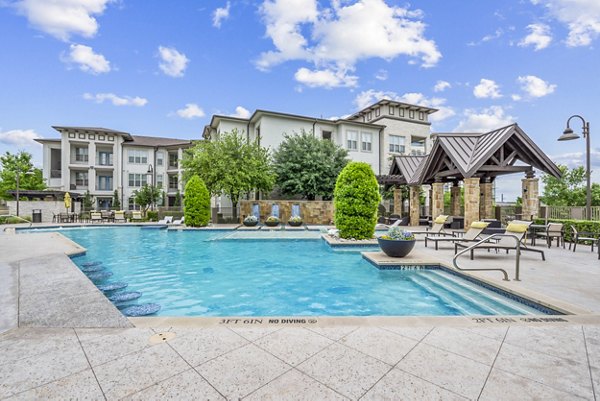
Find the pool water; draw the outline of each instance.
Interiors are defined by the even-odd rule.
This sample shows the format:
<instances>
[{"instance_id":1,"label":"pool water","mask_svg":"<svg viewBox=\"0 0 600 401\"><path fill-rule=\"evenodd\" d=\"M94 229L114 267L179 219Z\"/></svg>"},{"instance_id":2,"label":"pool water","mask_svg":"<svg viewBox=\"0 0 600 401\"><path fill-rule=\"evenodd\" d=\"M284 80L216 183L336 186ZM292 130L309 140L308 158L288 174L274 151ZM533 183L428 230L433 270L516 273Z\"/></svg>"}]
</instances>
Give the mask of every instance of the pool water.
<instances>
[{"instance_id":1,"label":"pool water","mask_svg":"<svg viewBox=\"0 0 600 401\"><path fill-rule=\"evenodd\" d=\"M128 291L139 291L143 293L136 303L158 303L162 307L158 315L168 316L373 316L517 315L522 314L543 314L538 310L509 299L440 269L406 270L379 270L361 257L360 251L368 250L363 247L354 251L336 251L320 239L240 240L228 239L229 233L220 231L185 231L145 230L138 227L119 227L115 228L88 228L61 230L62 233L87 249L87 254L72 259L81 268L85 263L100 261L114 275L101 283L121 281L129 283Z\"/></svg>"}]
</instances>

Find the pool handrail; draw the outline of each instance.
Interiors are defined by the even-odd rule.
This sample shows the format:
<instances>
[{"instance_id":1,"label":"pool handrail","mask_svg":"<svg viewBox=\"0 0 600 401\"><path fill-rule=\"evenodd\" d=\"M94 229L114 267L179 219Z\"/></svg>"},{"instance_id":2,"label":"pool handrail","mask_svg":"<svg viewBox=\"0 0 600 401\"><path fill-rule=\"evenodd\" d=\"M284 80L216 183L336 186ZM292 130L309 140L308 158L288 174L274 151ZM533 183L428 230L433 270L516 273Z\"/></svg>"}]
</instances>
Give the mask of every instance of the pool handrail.
<instances>
[{"instance_id":1,"label":"pool handrail","mask_svg":"<svg viewBox=\"0 0 600 401\"><path fill-rule=\"evenodd\" d=\"M504 277L503 280L506 281L510 281L508 274L505 269L497 268L468 268L468 269L459 267L457 263L457 258L468 251L475 249L481 244L489 242L490 239L500 237L513 237L516 242L516 249L515 276L514 281L520 281L519 275L520 271L520 267L521 241L516 235L512 234L505 234L495 233L460 251L456 253L453 259L453 264L456 269L460 271L501 271Z\"/></svg>"}]
</instances>

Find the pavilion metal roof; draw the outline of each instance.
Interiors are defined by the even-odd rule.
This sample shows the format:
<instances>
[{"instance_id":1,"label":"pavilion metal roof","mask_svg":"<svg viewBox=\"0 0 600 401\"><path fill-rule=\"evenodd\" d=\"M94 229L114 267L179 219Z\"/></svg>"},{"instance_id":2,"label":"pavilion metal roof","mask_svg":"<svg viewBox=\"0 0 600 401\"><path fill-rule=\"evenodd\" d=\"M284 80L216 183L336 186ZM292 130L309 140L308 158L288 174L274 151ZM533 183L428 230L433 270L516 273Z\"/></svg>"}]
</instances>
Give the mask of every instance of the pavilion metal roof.
<instances>
[{"instance_id":1,"label":"pavilion metal roof","mask_svg":"<svg viewBox=\"0 0 600 401\"><path fill-rule=\"evenodd\" d=\"M517 124L513 124L485 133L447 133L435 134L436 140L429 155L423 156L421 161L417 163L414 156L399 156L395 157L389 174L396 174L400 171L407 178L406 183L410 185L428 184L435 181L446 181L473 177L478 176L495 177L500 175L531 171L534 167L559 179L561 174L558 168L552 161L525 133Z\"/></svg>"}]
</instances>

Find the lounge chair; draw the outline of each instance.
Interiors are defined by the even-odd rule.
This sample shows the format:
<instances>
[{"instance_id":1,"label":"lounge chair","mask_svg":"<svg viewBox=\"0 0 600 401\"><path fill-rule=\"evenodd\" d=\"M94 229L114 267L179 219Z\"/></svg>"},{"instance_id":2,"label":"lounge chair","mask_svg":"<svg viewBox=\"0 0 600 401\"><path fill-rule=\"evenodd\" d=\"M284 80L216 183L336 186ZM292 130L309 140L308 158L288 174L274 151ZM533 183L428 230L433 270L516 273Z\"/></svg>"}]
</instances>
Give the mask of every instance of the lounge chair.
<instances>
[{"instance_id":1,"label":"lounge chair","mask_svg":"<svg viewBox=\"0 0 600 401\"><path fill-rule=\"evenodd\" d=\"M132 223L134 221L142 221L142 216L141 211L132 211L132 215L131 219Z\"/></svg>"},{"instance_id":2,"label":"lounge chair","mask_svg":"<svg viewBox=\"0 0 600 401\"><path fill-rule=\"evenodd\" d=\"M90 220L92 223L97 222L101 222L103 221L102 214L99 212L91 212L90 217L91 215Z\"/></svg>"},{"instance_id":3,"label":"lounge chair","mask_svg":"<svg viewBox=\"0 0 600 401\"><path fill-rule=\"evenodd\" d=\"M174 225L183 225L184 223L185 217L183 217L185 216L181 217L181 219L173 220L172 223Z\"/></svg>"},{"instance_id":4,"label":"lounge chair","mask_svg":"<svg viewBox=\"0 0 600 401\"><path fill-rule=\"evenodd\" d=\"M117 222L126 222L125 213L124 211L115 211L114 217L114 221Z\"/></svg>"},{"instance_id":5,"label":"lounge chair","mask_svg":"<svg viewBox=\"0 0 600 401\"><path fill-rule=\"evenodd\" d=\"M427 234L448 235L452 235L444 231L444 226L447 221L449 216L445 215L439 215L434 221L431 228L426 229L428 230L422 231L416 231L410 230L414 234Z\"/></svg>"},{"instance_id":6,"label":"lounge chair","mask_svg":"<svg viewBox=\"0 0 600 401\"><path fill-rule=\"evenodd\" d=\"M516 237L521 242L520 247L520 251L528 251L540 253L543 261L545 257L544 251L527 247L523 240L528 230L528 228L531 222L519 221L512 221L506 228L505 234L510 234ZM496 243L489 242L478 245L476 249L503 249L507 251L512 250L516 250L517 246L513 238L508 236L502 236L498 242ZM470 245L466 244L455 242L455 253L457 253L459 248L465 248ZM471 249L470 254L472 260L474 257L474 249Z\"/></svg>"},{"instance_id":7,"label":"lounge chair","mask_svg":"<svg viewBox=\"0 0 600 401\"><path fill-rule=\"evenodd\" d=\"M438 241L447 241L455 243L458 242L464 243L465 242L472 242L480 240L480 236L489 223L478 221L472 223L469 229L465 232L462 237L434 236L425 236L425 245L427 248L427 241L435 241L435 250L438 250Z\"/></svg>"},{"instance_id":8,"label":"lounge chair","mask_svg":"<svg viewBox=\"0 0 600 401\"><path fill-rule=\"evenodd\" d=\"M164 216L164 218L158 221L157 224L171 224L173 221L173 216Z\"/></svg>"},{"instance_id":9,"label":"lounge chair","mask_svg":"<svg viewBox=\"0 0 600 401\"><path fill-rule=\"evenodd\" d=\"M564 227L562 223L548 223L545 231L539 232L533 234L533 245L535 245L535 239L538 237L545 239L549 249L551 246L551 242L555 237L557 241L557 247L560 246L561 239L563 243L563 248L565 247L564 240L564 232L563 227Z\"/></svg>"},{"instance_id":10,"label":"lounge chair","mask_svg":"<svg viewBox=\"0 0 600 401\"><path fill-rule=\"evenodd\" d=\"M598 240L598 234L591 232L581 232L576 229L573 225L570 226L572 234L573 252L575 252L577 244L584 240L585 242L589 241L591 245L591 251L594 252L594 246ZM569 251L571 248L571 243L569 243ZM600 253L600 248L599 251Z\"/></svg>"}]
</instances>

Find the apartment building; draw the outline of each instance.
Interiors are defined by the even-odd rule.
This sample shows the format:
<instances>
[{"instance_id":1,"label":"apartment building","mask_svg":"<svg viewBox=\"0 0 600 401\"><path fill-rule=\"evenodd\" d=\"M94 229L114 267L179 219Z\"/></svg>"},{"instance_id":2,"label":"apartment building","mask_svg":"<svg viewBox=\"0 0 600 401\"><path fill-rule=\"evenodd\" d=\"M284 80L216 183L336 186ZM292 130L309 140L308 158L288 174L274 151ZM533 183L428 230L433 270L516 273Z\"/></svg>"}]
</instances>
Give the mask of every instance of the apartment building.
<instances>
[{"instance_id":1,"label":"apartment building","mask_svg":"<svg viewBox=\"0 0 600 401\"><path fill-rule=\"evenodd\" d=\"M87 191L94 197L96 209L108 209L112 206L114 191L118 191L122 208L126 210L137 209L133 193L145 184L155 185L165 192L167 205L172 206L175 202L177 192L183 193L181 161L183 157L183 151L193 145L192 141L186 140L135 135L125 132L102 128L53 126L61 134L59 139L37 139L43 146L43 174L49 188L83 194Z\"/></svg>"},{"instance_id":2,"label":"apartment building","mask_svg":"<svg viewBox=\"0 0 600 401\"><path fill-rule=\"evenodd\" d=\"M389 100L382 100L346 118L332 120L264 110L256 110L248 119L221 115L213 115L209 124L204 128L203 135L204 139L216 138L221 132L230 132L235 129L247 136L248 140L259 140L260 144L274 151L284 139L284 134L299 133L303 130L326 140L330 140L347 149L351 160L365 162L371 165L376 175L388 174L393 156L404 155L425 155L431 147L429 115L437 111L436 109Z\"/></svg>"}]
</instances>

